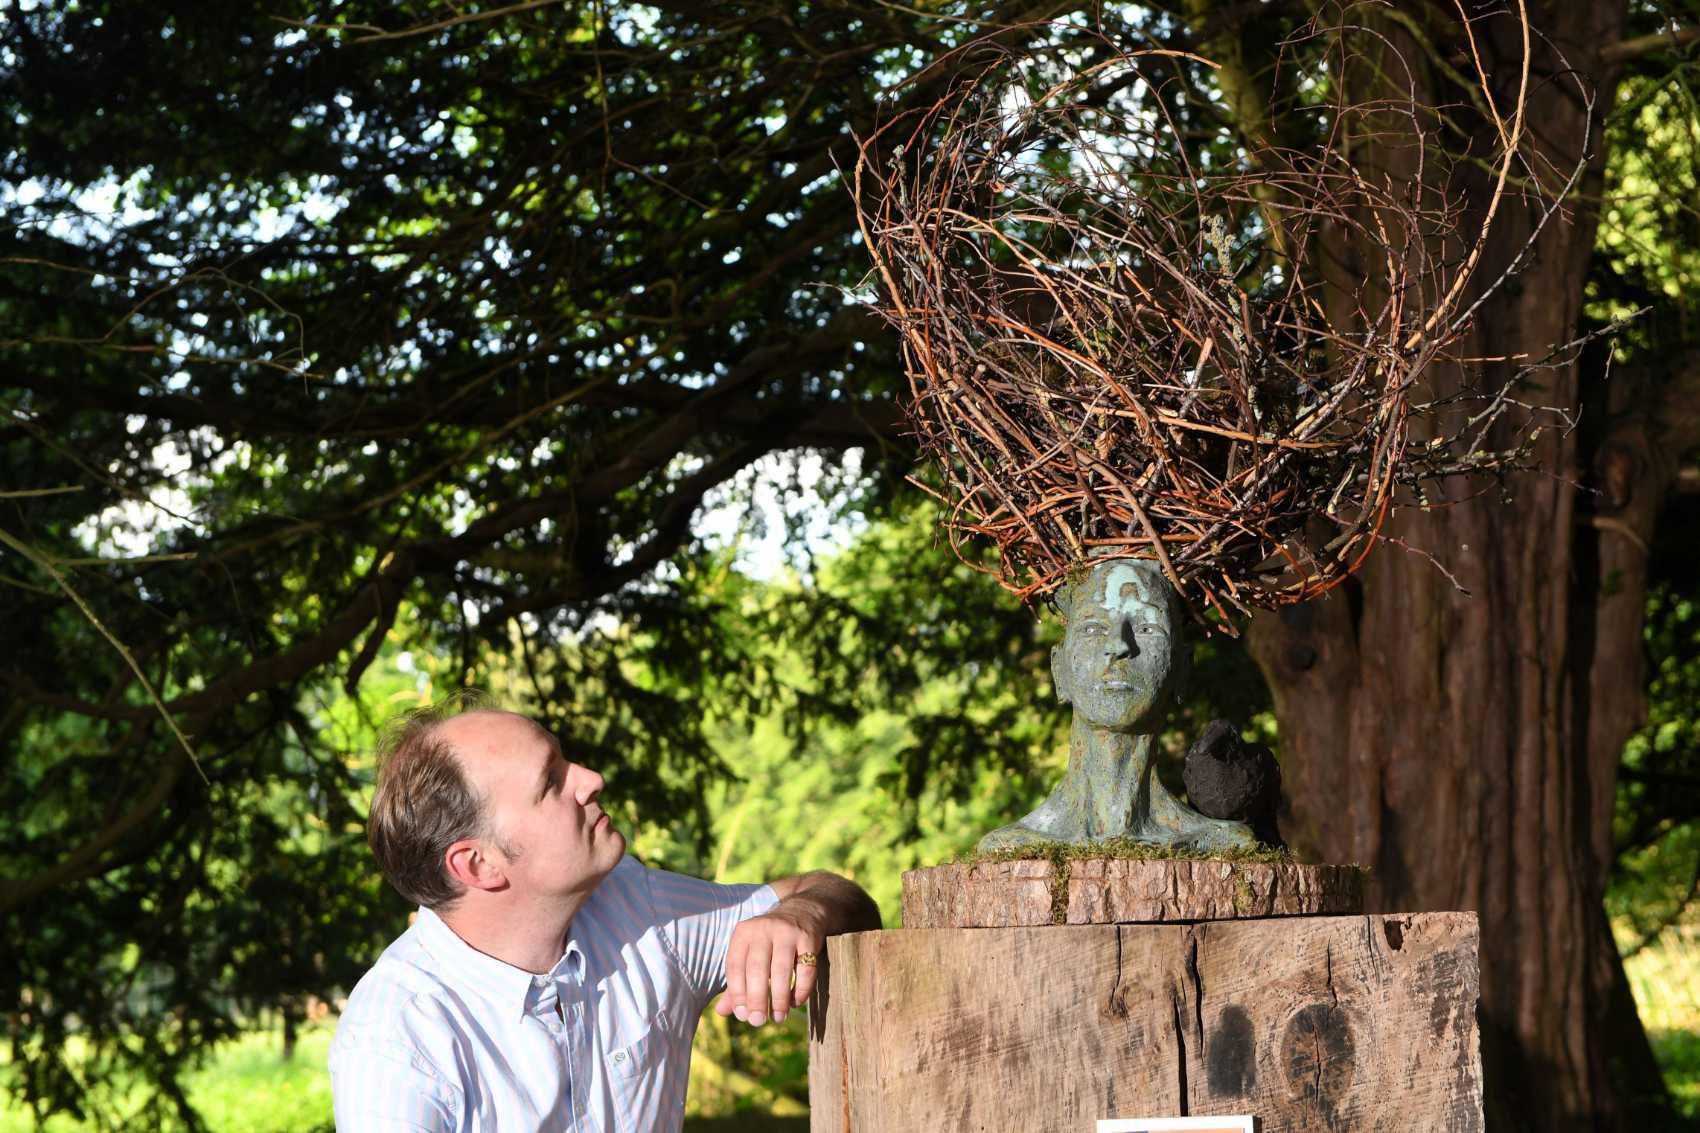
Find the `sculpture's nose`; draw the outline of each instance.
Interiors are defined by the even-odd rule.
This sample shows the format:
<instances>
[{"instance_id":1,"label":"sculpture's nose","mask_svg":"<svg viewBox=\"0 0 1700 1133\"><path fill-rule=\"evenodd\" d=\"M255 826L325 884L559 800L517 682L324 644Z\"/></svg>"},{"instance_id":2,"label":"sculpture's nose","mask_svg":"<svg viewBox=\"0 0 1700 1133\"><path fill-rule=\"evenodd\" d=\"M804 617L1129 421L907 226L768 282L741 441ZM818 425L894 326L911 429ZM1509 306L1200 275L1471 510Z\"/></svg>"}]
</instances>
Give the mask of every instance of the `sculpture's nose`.
<instances>
[{"instance_id":1,"label":"sculpture's nose","mask_svg":"<svg viewBox=\"0 0 1700 1133\"><path fill-rule=\"evenodd\" d=\"M1139 650L1132 620L1128 619L1122 619L1118 628L1118 636L1120 647L1116 655L1118 659L1125 658L1132 658L1138 656Z\"/></svg>"}]
</instances>

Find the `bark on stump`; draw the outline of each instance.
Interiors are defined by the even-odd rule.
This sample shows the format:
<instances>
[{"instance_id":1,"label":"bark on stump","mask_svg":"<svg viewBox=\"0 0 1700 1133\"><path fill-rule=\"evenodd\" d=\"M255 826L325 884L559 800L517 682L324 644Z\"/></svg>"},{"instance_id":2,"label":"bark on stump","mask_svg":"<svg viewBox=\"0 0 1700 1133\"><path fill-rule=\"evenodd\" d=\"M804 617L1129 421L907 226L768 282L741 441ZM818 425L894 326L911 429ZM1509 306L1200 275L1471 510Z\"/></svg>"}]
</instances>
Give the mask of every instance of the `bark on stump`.
<instances>
[{"instance_id":1,"label":"bark on stump","mask_svg":"<svg viewBox=\"0 0 1700 1133\"><path fill-rule=\"evenodd\" d=\"M1355 895L1356 872L1296 874L1210 874L1223 863L1115 862L1082 871L1071 862L1065 911L1072 918L1148 909L1170 923L1050 924L1053 876L1046 861L963 867L961 901L945 896L950 873L919 870L905 878L905 924L954 916L1001 926L911 928L831 938L810 1016L810 1097L812 1133L914 1133L1006 1130L1090 1133L1096 1118L1250 1113L1261 1119L1263 1132L1434 1129L1480 1131L1483 1125L1478 1033L1478 934L1473 913L1201 918L1197 910L1289 909L1295 900L1343 902ZM987 894L999 885L1014 897L1001 913ZM1044 913L1037 927L1011 924ZM1246 901L1239 880L1259 895Z\"/></svg>"},{"instance_id":2,"label":"bark on stump","mask_svg":"<svg viewBox=\"0 0 1700 1133\"><path fill-rule=\"evenodd\" d=\"M1174 860L1086 859L1054 863L1048 860L1021 860L935 867L907 872L903 878L903 923L906 928L1005 927L1069 924L1142 923L1355 913L1363 911L1363 872L1354 866Z\"/></svg>"}]
</instances>

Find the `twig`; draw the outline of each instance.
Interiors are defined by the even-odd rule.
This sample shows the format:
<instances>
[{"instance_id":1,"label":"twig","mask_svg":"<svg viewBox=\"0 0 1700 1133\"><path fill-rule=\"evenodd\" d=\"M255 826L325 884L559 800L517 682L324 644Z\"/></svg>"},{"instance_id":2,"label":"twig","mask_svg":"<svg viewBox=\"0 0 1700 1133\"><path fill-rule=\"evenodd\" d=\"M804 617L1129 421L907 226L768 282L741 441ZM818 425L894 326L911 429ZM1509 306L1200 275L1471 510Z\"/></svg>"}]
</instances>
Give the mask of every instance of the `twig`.
<instances>
[{"instance_id":1,"label":"twig","mask_svg":"<svg viewBox=\"0 0 1700 1133\"><path fill-rule=\"evenodd\" d=\"M932 103L897 114L864 139L850 181L881 294L876 308L900 335L910 387L907 415L933 463L951 545L968 562L967 540L985 539L998 549L998 581L1025 599L1044 598L1088 552L1155 559L1193 608L1276 607L1322 594L1360 567L1397 506L1426 506L1425 485L1440 478L1500 473L1530 460L1530 444L1485 446L1480 439L1509 414L1531 413L1511 392L1529 366L1499 368L1495 385L1426 397L1421 375L1440 363L1485 376L1487 361L1461 356L1484 297L1502 288L1528 251L1486 284L1472 278L1525 146L1532 47L1524 0L1511 0L1522 43L1514 103L1496 102L1469 13L1459 23L1472 68L1449 72L1482 117L1491 152L1466 156L1493 171L1489 198L1473 211L1446 193L1436 134L1459 127L1454 114L1418 103L1415 81L1330 105L1327 125L1303 152L1252 139L1236 160L1195 163L1139 53L1105 48L1084 68L1077 38L1014 52L986 39L960 53L979 61ZM1411 168L1399 176L1354 164L1350 147L1386 133L1390 119L1414 141ZM1368 28L1312 29L1282 47L1296 56L1307 39L1323 42L1314 61L1351 53L1349 34L1374 36L1376 52L1397 51L1394 42ZM1574 188L1581 164L1539 213L1531 243ZM1347 280L1330 265L1345 247L1361 261ZM1189 54L1175 58L1200 72L1212 62ZM1315 517L1335 518L1340 530L1313 531ZM1479 397L1467 416L1452 407ZM1408 441L1420 421L1426 443ZM1515 191L1541 192L1532 178Z\"/></svg>"},{"instance_id":2,"label":"twig","mask_svg":"<svg viewBox=\"0 0 1700 1133\"><path fill-rule=\"evenodd\" d=\"M395 30L386 30L375 25L358 23L330 24L273 16L275 21L291 27L314 32L339 32L358 31L367 33L347 41L353 45L410 38L469 23L501 18L544 7L563 4L566 0L525 0L519 3L487 11L462 13L456 16Z\"/></svg>"},{"instance_id":3,"label":"twig","mask_svg":"<svg viewBox=\"0 0 1700 1133\"><path fill-rule=\"evenodd\" d=\"M210 785L210 781L195 754L192 747L128 647L109 630L79 593L56 567L54 560L0 528L0 542L32 562L49 575L63 592L72 599L84 616L121 656L140 682L159 714L178 741L204 783Z\"/></svg>"}]
</instances>

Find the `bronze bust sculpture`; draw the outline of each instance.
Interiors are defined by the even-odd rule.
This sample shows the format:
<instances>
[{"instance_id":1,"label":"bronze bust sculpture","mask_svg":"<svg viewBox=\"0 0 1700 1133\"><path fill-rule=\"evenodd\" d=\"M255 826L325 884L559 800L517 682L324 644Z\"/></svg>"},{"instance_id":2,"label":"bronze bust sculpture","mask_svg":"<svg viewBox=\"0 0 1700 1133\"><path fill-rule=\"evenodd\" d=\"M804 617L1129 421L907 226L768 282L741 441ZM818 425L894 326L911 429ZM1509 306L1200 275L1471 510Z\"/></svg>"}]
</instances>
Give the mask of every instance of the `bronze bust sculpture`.
<instances>
[{"instance_id":1,"label":"bronze bust sculpture","mask_svg":"<svg viewBox=\"0 0 1700 1133\"><path fill-rule=\"evenodd\" d=\"M1154 772L1154 739L1184 686L1188 654L1181 636L1185 615L1178 597L1155 563L1142 560L1099 560L1058 593L1057 601L1066 625L1064 641L1052 650L1052 679L1060 700L1073 706L1069 767L1060 783L1038 807L1022 819L983 836L981 850L1003 850L1041 842L1089 843L1115 838L1209 853L1256 848L1257 840L1245 823L1206 817L1180 802L1165 788Z\"/></svg>"}]
</instances>

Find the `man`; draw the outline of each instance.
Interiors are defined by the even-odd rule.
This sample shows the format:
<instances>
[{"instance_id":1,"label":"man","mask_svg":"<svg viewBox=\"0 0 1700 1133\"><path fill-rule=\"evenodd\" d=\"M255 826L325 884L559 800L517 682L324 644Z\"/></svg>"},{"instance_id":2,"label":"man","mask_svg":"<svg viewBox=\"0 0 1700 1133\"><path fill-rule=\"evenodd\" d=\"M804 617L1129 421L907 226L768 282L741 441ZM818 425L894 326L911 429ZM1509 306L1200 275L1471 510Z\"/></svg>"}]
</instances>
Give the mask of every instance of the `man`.
<instances>
[{"instance_id":1,"label":"man","mask_svg":"<svg viewBox=\"0 0 1700 1133\"><path fill-rule=\"evenodd\" d=\"M691 1041L700 1012L724 988L717 1010L758 1027L806 1002L826 935L879 926L878 910L859 887L821 872L760 885L723 886L647 868L625 857L625 841L599 806L602 776L565 759L556 738L530 720L506 711L415 714L387 744L369 821L369 841L387 879L421 908L412 924L353 989L329 1053L337 1129L359 1131L561 1130L632 1133L680 1129Z\"/></svg>"}]
</instances>

